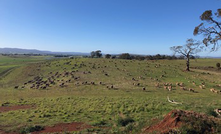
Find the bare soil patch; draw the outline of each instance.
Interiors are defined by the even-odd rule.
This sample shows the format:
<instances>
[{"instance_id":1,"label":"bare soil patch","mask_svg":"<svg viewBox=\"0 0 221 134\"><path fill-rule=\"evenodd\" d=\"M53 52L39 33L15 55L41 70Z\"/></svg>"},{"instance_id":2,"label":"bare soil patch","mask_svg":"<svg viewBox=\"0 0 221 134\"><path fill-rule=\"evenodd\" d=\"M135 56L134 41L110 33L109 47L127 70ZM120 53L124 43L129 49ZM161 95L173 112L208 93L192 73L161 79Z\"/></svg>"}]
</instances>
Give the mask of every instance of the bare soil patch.
<instances>
[{"instance_id":1,"label":"bare soil patch","mask_svg":"<svg viewBox=\"0 0 221 134\"><path fill-rule=\"evenodd\" d=\"M180 122L179 116L175 115L177 116L172 117L173 114L177 112L175 111L176 110L172 111L164 117L164 119L159 123L149 127L145 129L145 132L148 132L146 133L151 132L149 133L157 131L158 132L164 133L164 132L172 130L172 129L181 127L182 123L183 122Z\"/></svg>"},{"instance_id":2,"label":"bare soil patch","mask_svg":"<svg viewBox=\"0 0 221 134\"><path fill-rule=\"evenodd\" d=\"M3 112L7 112L17 110L23 109L27 109L34 108L34 105L16 105L14 106L1 106L0 109L0 113Z\"/></svg>"},{"instance_id":3,"label":"bare soil patch","mask_svg":"<svg viewBox=\"0 0 221 134\"><path fill-rule=\"evenodd\" d=\"M44 130L39 131L31 133L33 134L48 133L62 132L66 132L79 131L86 129L93 128L93 127L84 123L78 122L75 122L71 123L63 123L57 124L53 126L48 126L44 127Z\"/></svg>"}]
</instances>

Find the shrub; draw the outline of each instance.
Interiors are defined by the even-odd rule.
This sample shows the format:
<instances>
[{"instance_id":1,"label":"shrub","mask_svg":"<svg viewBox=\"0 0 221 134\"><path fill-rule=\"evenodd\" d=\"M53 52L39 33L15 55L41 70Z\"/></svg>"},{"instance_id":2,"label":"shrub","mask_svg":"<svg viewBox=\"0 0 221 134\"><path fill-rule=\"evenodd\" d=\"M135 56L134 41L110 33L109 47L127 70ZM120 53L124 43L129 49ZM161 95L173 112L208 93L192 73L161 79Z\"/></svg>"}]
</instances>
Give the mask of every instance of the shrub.
<instances>
[{"instance_id":1,"label":"shrub","mask_svg":"<svg viewBox=\"0 0 221 134\"><path fill-rule=\"evenodd\" d=\"M6 102L1 105L2 106L9 106L10 104L10 102Z\"/></svg>"},{"instance_id":2,"label":"shrub","mask_svg":"<svg viewBox=\"0 0 221 134\"><path fill-rule=\"evenodd\" d=\"M216 66L219 70L220 68L220 63L216 63Z\"/></svg>"},{"instance_id":3,"label":"shrub","mask_svg":"<svg viewBox=\"0 0 221 134\"><path fill-rule=\"evenodd\" d=\"M111 56L110 54L106 54L105 57L106 58L108 59L112 57Z\"/></svg>"},{"instance_id":4,"label":"shrub","mask_svg":"<svg viewBox=\"0 0 221 134\"><path fill-rule=\"evenodd\" d=\"M134 122L134 121L131 117L127 117L125 118L120 118L117 120L117 124L121 126L125 126L129 124L130 123Z\"/></svg>"},{"instance_id":5,"label":"shrub","mask_svg":"<svg viewBox=\"0 0 221 134\"><path fill-rule=\"evenodd\" d=\"M213 108L209 108L207 111L207 114L211 116L217 117L218 116L216 112L215 112Z\"/></svg>"},{"instance_id":6,"label":"shrub","mask_svg":"<svg viewBox=\"0 0 221 134\"><path fill-rule=\"evenodd\" d=\"M120 55L119 54L119 59L131 59L131 55L128 53L124 53Z\"/></svg>"},{"instance_id":7,"label":"shrub","mask_svg":"<svg viewBox=\"0 0 221 134\"><path fill-rule=\"evenodd\" d=\"M27 126L29 127L25 127L20 130L20 133L22 134L26 134L31 132L40 131L44 129L44 127L40 126Z\"/></svg>"}]
</instances>

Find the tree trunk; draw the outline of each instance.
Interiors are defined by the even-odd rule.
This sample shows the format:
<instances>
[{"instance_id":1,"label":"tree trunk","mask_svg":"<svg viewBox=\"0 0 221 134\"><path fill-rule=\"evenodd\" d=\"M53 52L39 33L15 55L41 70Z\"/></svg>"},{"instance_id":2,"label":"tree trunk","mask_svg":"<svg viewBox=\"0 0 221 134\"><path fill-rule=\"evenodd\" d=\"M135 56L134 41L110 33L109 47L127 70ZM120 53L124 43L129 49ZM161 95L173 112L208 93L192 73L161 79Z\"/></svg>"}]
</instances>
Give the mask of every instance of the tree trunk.
<instances>
[{"instance_id":1,"label":"tree trunk","mask_svg":"<svg viewBox=\"0 0 221 134\"><path fill-rule=\"evenodd\" d=\"M190 71L189 66L190 68L190 61L188 60L190 60L189 56L187 56L186 67L186 71Z\"/></svg>"}]
</instances>

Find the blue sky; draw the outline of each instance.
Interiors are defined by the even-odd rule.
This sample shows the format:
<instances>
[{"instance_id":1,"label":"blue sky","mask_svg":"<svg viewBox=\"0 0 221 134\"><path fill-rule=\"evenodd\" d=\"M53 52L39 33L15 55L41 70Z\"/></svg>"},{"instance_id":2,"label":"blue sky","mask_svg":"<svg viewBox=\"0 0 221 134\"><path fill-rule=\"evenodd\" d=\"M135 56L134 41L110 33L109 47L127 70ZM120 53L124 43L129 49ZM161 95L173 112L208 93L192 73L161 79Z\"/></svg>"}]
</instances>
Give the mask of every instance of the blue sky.
<instances>
[{"instance_id":1,"label":"blue sky","mask_svg":"<svg viewBox=\"0 0 221 134\"><path fill-rule=\"evenodd\" d=\"M0 47L26 48L31 49L47 50L54 51L89 52L95 50L102 50L103 53L121 53L126 52L140 54L172 54L169 47L176 45L184 45L187 38L203 39L202 38L193 36L194 27L201 23L199 16L206 10L211 10L215 11L219 8L221 8L221 0L0 0ZM205 52L198 55L217 56L221 56L220 50L214 53Z\"/></svg>"}]
</instances>

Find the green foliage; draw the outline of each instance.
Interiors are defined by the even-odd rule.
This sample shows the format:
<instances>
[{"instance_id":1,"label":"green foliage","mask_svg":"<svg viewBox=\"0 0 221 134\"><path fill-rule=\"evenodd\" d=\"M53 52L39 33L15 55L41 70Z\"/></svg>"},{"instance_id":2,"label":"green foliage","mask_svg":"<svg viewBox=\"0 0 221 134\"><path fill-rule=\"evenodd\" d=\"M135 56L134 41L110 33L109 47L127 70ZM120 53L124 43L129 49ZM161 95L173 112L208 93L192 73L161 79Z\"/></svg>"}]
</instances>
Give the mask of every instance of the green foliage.
<instances>
[{"instance_id":1,"label":"green foliage","mask_svg":"<svg viewBox=\"0 0 221 134\"><path fill-rule=\"evenodd\" d=\"M126 126L130 123L134 122L134 120L130 117L126 117L124 118L120 117L119 119L118 117L117 124L120 126Z\"/></svg>"},{"instance_id":2,"label":"green foliage","mask_svg":"<svg viewBox=\"0 0 221 134\"><path fill-rule=\"evenodd\" d=\"M104 120L99 120L97 121L92 123L93 126L103 126L107 125L106 121Z\"/></svg>"},{"instance_id":3,"label":"green foliage","mask_svg":"<svg viewBox=\"0 0 221 134\"><path fill-rule=\"evenodd\" d=\"M219 8L216 13L213 13L212 10L206 10L200 17L201 20L205 22L206 23L201 23L201 24L195 27L193 34L196 35L201 34L205 35L203 41L204 45L207 47L211 46L209 45L214 45L211 47L211 51L214 51L218 49L220 44L219 43L220 39L221 40L220 36L221 37L220 31L221 29L219 18L221 13L221 11Z\"/></svg>"},{"instance_id":4,"label":"green foliage","mask_svg":"<svg viewBox=\"0 0 221 134\"><path fill-rule=\"evenodd\" d=\"M105 57L105 58L110 59L111 57L111 55L110 54L106 54Z\"/></svg>"},{"instance_id":5,"label":"green foliage","mask_svg":"<svg viewBox=\"0 0 221 134\"><path fill-rule=\"evenodd\" d=\"M212 116L217 117L218 116L216 112L213 110L216 108L208 108L206 112L206 114Z\"/></svg>"},{"instance_id":6,"label":"green foliage","mask_svg":"<svg viewBox=\"0 0 221 134\"><path fill-rule=\"evenodd\" d=\"M195 69L191 72L183 72L180 68L185 66L184 60L160 60L156 61L152 60L143 61L133 60L109 59L76 58L74 59L61 59L44 61L39 71L40 62L33 63L32 61L25 63L8 73L0 82L0 104L5 106L20 105L36 105L33 108L0 113L0 126L7 126L2 129L8 131L18 130L18 126L24 126L28 125L33 126L37 124L44 126L52 125L62 123L81 122L95 126L95 128L81 131L75 133L87 133L87 131L102 133L129 133L139 133L143 128L147 126L152 118L161 118L173 109L191 110L206 113L209 108L221 106L220 94L213 94L208 90L221 82L219 71L215 70L203 70L203 68ZM56 72L63 73L66 67L65 71L74 71L79 70L73 75L81 77L78 81L72 81L62 88L57 84L52 85L46 90L29 89L29 84L22 90L14 90L15 85L21 85L37 76L41 76L45 80L50 76L50 72ZM218 59L200 59L196 61L191 61L193 67L202 67L214 65L221 60ZM198 93L193 93L181 90L175 86L175 82L184 82L185 87L195 89ZM164 90L162 85L165 81L173 84L174 90L170 92ZM174 105L167 102L167 96L178 102L182 102L182 105ZM75 85L76 82L80 83L85 81L89 82L94 81L96 85ZM197 87L204 81L206 82L206 89L200 89ZM117 90L113 90L105 87L113 84ZM118 118L120 113L132 118ZM9 69L12 61L9 57L10 62L0 66L8 66ZM160 88L154 87L156 82L161 84ZM134 82L139 82L141 86L133 86ZM66 81L70 77L58 78ZM15 63L13 66L23 63L22 61ZM106 77L102 71L110 75ZM143 86L147 89L145 91L141 90ZM91 73L85 74L83 72L91 71ZM57 66L57 61L62 66ZM133 77L138 81L132 81ZM193 80L196 84L196 86L192 84ZM71 65L65 64L69 61ZM95 64L95 68L90 68ZM104 85L98 83L101 81ZM51 66L47 66L50 62ZM84 64L87 66L80 66ZM164 77L161 77L163 73Z\"/></svg>"},{"instance_id":7,"label":"green foliage","mask_svg":"<svg viewBox=\"0 0 221 134\"><path fill-rule=\"evenodd\" d=\"M218 127L217 125L217 121L215 124L214 120L210 119L211 118L207 118L201 117L203 118L197 118L197 117L193 115L190 117L186 117L188 118L184 117L180 119L184 121L185 122L186 122L182 128L181 127L181 131L186 133L189 134L194 134L198 133L202 134L211 133L218 133L221 131L217 130L218 131L214 130Z\"/></svg>"},{"instance_id":8,"label":"green foliage","mask_svg":"<svg viewBox=\"0 0 221 134\"><path fill-rule=\"evenodd\" d=\"M131 59L131 55L128 53L124 53L120 55L119 54L119 59Z\"/></svg>"},{"instance_id":9,"label":"green foliage","mask_svg":"<svg viewBox=\"0 0 221 134\"><path fill-rule=\"evenodd\" d=\"M209 21L211 19L212 15L212 10L208 10L206 11L200 16L201 20L204 20Z\"/></svg>"},{"instance_id":10,"label":"green foliage","mask_svg":"<svg viewBox=\"0 0 221 134\"><path fill-rule=\"evenodd\" d=\"M92 51L91 53L91 57L94 58L100 58L102 55L101 50L96 50L98 51Z\"/></svg>"},{"instance_id":11,"label":"green foliage","mask_svg":"<svg viewBox=\"0 0 221 134\"><path fill-rule=\"evenodd\" d=\"M20 130L20 133L23 134L27 134L33 132L40 131L44 129L44 127L40 126L27 126L29 127L25 127Z\"/></svg>"},{"instance_id":12,"label":"green foliage","mask_svg":"<svg viewBox=\"0 0 221 134\"><path fill-rule=\"evenodd\" d=\"M220 63L216 63L216 66L219 70L220 68Z\"/></svg>"},{"instance_id":13,"label":"green foliage","mask_svg":"<svg viewBox=\"0 0 221 134\"><path fill-rule=\"evenodd\" d=\"M133 123L130 123L126 125L125 130L127 133L128 133L134 130L135 128Z\"/></svg>"}]
</instances>

